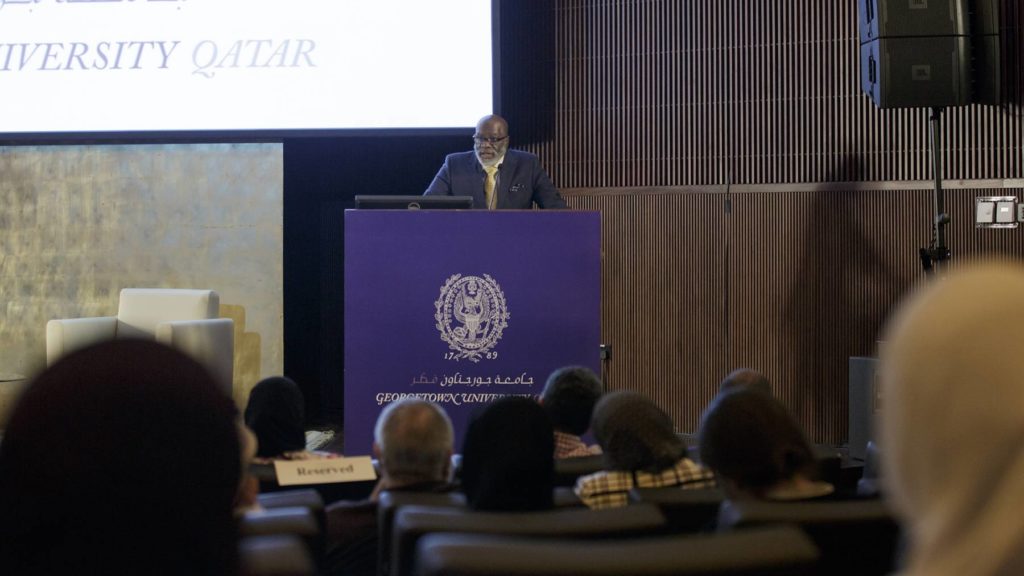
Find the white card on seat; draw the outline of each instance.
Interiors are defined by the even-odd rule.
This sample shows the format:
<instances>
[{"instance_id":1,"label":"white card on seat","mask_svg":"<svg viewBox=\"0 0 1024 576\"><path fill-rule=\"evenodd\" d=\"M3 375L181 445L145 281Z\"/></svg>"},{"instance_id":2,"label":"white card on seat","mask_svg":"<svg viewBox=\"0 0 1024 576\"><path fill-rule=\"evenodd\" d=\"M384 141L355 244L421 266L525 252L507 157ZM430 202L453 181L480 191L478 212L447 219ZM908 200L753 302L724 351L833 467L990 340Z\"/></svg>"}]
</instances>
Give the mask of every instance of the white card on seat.
<instances>
[{"instance_id":1,"label":"white card on seat","mask_svg":"<svg viewBox=\"0 0 1024 576\"><path fill-rule=\"evenodd\" d=\"M282 486L310 484L334 483L373 480L377 478L370 456L363 457L331 458L306 460L274 461L278 484Z\"/></svg>"}]
</instances>

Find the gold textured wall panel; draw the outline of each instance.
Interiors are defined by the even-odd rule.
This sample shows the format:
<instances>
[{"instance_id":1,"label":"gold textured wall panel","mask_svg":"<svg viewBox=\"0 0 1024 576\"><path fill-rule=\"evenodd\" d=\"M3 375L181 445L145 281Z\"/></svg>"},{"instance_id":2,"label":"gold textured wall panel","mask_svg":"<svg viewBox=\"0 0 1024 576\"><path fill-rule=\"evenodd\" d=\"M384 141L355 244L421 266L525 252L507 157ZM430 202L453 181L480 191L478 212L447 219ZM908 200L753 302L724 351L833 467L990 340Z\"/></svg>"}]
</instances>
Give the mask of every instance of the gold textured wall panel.
<instances>
[{"instance_id":1,"label":"gold textured wall panel","mask_svg":"<svg viewBox=\"0 0 1024 576\"><path fill-rule=\"evenodd\" d=\"M281 144L193 144L20 146L0 146L0 373L32 376L46 365L45 326L49 319L116 315L121 288L210 288L220 293L221 315L235 320L235 357L233 395L239 406L244 406L251 388L265 375L281 373L283 362L283 208L282 199L283 157Z\"/></svg>"}]
</instances>

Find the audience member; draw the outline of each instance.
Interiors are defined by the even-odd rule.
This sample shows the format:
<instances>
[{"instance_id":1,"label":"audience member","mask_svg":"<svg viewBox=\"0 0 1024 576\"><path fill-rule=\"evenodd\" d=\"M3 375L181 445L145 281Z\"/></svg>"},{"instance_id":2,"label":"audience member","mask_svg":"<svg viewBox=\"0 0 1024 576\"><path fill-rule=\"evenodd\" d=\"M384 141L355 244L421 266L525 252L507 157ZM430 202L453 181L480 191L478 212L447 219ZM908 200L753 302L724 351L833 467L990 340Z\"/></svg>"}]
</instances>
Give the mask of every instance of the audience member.
<instances>
[{"instance_id":1,"label":"audience member","mask_svg":"<svg viewBox=\"0 0 1024 576\"><path fill-rule=\"evenodd\" d=\"M387 406L378 417L375 429L373 451L378 461L381 478L368 500L337 502L328 506L326 513L328 535L327 574L375 574L378 554L377 501L381 491L445 492L453 489L448 480L453 446L453 430L448 416L440 406L423 400L407 398Z\"/></svg>"},{"instance_id":2,"label":"audience member","mask_svg":"<svg viewBox=\"0 0 1024 576\"><path fill-rule=\"evenodd\" d=\"M236 424L240 440L241 470L241 476L240 485L235 504L236 514L260 511L261 507L259 503L259 479L250 471L258 450L258 444L255 434L238 417Z\"/></svg>"},{"instance_id":3,"label":"audience member","mask_svg":"<svg viewBox=\"0 0 1024 576\"><path fill-rule=\"evenodd\" d=\"M685 445L675 432L671 418L648 398L636 392L621 391L607 394L600 400L594 410L592 426L596 438L604 453L607 470L582 477L577 481L575 492L589 508L605 508L626 505L628 492L634 487L653 487L676 486L685 489L708 488L715 486L713 473L687 458Z\"/></svg>"},{"instance_id":4,"label":"audience member","mask_svg":"<svg viewBox=\"0 0 1024 576\"><path fill-rule=\"evenodd\" d=\"M738 368L729 373L721 382L719 386L719 393L723 393L742 388L749 388L764 393L768 395L772 395L770 384L766 376L760 372L749 368Z\"/></svg>"},{"instance_id":5,"label":"audience member","mask_svg":"<svg viewBox=\"0 0 1024 576\"><path fill-rule=\"evenodd\" d=\"M256 435L258 442L257 462L265 463L275 459L297 460L322 457L329 454L306 450L304 397L298 385L287 377L278 376L262 379L251 391L245 411L245 423Z\"/></svg>"},{"instance_id":6,"label":"audience member","mask_svg":"<svg viewBox=\"0 0 1024 576\"><path fill-rule=\"evenodd\" d=\"M902 519L909 538L904 572L909 575L946 576L969 574L976 576L1024 574L1024 397L1024 377L1017 354L1024 339L1024 271L1019 264L985 262L971 264L931 276L930 281L902 304L885 330L880 347L879 379L881 388L880 441L882 481L895 512Z\"/></svg>"},{"instance_id":7,"label":"audience member","mask_svg":"<svg viewBox=\"0 0 1024 576\"><path fill-rule=\"evenodd\" d=\"M543 409L537 402L525 397L508 396L489 404L470 418L463 442L462 487L470 507L477 510L500 511L525 511L549 509L553 506L554 472L554 439L552 426Z\"/></svg>"},{"instance_id":8,"label":"audience member","mask_svg":"<svg viewBox=\"0 0 1024 576\"><path fill-rule=\"evenodd\" d=\"M238 571L237 534L233 507L240 480L240 451L236 408L204 367L182 353L151 341L117 340L72 352L43 372L28 387L12 413L0 449L0 574L74 574L231 575Z\"/></svg>"},{"instance_id":9,"label":"audience member","mask_svg":"<svg viewBox=\"0 0 1024 576\"><path fill-rule=\"evenodd\" d=\"M830 483L816 481L816 461L810 445L800 427L781 402L753 387L740 386L720 394L714 399L703 415L699 432L700 461L715 472L719 483L728 498L756 498L778 500L795 500L816 498L830 495L834 490Z\"/></svg>"},{"instance_id":10,"label":"audience member","mask_svg":"<svg viewBox=\"0 0 1024 576\"><path fill-rule=\"evenodd\" d=\"M602 393L602 382L590 369L580 366L571 366L557 369L548 378L540 399L542 406L550 418L554 431L555 459L586 456L601 453L600 446L587 446L580 437L590 428L590 420L594 407Z\"/></svg>"}]
</instances>

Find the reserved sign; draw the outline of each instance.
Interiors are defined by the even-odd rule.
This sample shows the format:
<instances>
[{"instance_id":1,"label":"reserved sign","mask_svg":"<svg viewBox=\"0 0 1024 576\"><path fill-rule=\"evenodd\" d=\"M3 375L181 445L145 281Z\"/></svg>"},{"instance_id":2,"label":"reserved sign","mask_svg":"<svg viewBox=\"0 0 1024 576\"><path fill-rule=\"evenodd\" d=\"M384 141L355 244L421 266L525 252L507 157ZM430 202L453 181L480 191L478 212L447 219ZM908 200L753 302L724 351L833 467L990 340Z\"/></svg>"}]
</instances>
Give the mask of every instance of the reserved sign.
<instances>
[{"instance_id":1,"label":"reserved sign","mask_svg":"<svg viewBox=\"0 0 1024 576\"><path fill-rule=\"evenodd\" d=\"M375 480L377 476L370 456L357 457L283 461L275 459L274 464L278 484L282 486L311 484L334 483Z\"/></svg>"}]
</instances>

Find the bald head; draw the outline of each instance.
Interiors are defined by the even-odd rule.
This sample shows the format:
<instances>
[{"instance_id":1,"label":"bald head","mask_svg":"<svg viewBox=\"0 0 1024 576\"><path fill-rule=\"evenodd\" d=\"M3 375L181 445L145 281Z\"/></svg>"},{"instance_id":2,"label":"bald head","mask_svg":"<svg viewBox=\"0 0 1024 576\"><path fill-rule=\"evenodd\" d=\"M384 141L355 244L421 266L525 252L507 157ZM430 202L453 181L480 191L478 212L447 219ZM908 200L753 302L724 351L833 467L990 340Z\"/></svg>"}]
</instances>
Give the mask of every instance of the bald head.
<instances>
[{"instance_id":1,"label":"bald head","mask_svg":"<svg viewBox=\"0 0 1024 576\"><path fill-rule=\"evenodd\" d=\"M491 114L483 117L478 122L476 128L478 134L490 133L494 133L500 136L508 136L508 125L506 120L498 114Z\"/></svg>"},{"instance_id":2,"label":"bald head","mask_svg":"<svg viewBox=\"0 0 1024 576\"><path fill-rule=\"evenodd\" d=\"M390 480L403 482L442 481L446 479L453 446L453 432L450 420L442 408L430 402L416 399L404 399L386 407L378 418L375 429L375 446L383 475Z\"/></svg>"}]
</instances>

